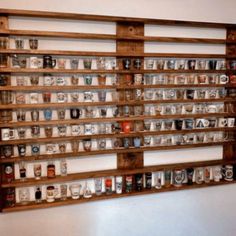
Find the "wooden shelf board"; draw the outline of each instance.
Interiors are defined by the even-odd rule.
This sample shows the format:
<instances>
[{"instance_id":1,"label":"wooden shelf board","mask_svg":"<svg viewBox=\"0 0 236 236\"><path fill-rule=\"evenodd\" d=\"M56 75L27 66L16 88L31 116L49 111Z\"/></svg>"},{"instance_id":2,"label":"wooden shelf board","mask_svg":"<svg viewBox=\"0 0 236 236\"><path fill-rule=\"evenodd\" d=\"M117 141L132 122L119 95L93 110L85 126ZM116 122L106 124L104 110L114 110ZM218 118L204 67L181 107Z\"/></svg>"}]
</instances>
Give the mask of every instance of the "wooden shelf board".
<instances>
[{"instance_id":1,"label":"wooden shelf board","mask_svg":"<svg viewBox=\"0 0 236 236\"><path fill-rule=\"evenodd\" d=\"M53 125L58 124L56 125L67 124L81 124L86 123L107 122L112 122L133 121L141 121L147 119L165 119L186 118L196 118L217 117L235 117L236 113L228 113L224 112L226 113L212 113L192 114L186 114L166 115L145 116L144 115L139 116L119 117L99 118L85 118L74 120L71 119L67 120L59 120L43 121L39 121L33 122L35 121L14 122L10 122L0 123L0 128L3 127L19 127L23 126L40 125Z\"/></svg>"},{"instance_id":2,"label":"wooden shelf board","mask_svg":"<svg viewBox=\"0 0 236 236\"><path fill-rule=\"evenodd\" d=\"M117 89L121 90L130 89L135 89L156 88L199 88L197 87L204 88L208 88L208 87L212 88L216 88L220 87L220 88L236 86L236 85L228 84L164 84L142 85L138 85L132 84L134 85L123 85L125 86L119 85L81 85L75 86L71 85L59 86L53 85L55 86L4 86L0 86L0 91L7 91L5 90L12 91L57 91L78 90L90 90L109 89Z\"/></svg>"},{"instance_id":3,"label":"wooden shelf board","mask_svg":"<svg viewBox=\"0 0 236 236\"><path fill-rule=\"evenodd\" d=\"M141 191L134 191L130 193L126 193L118 194L114 193L110 195L106 195L104 192L101 196L97 196L93 195L93 197L88 199L84 198L81 196L79 200L74 200L70 198L64 201L60 200L59 199L54 202L50 203L48 203L44 200L42 203L38 204L32 202L26 205L22 205L18 204L16 206L7 208L3 208L3 212L12 212L26 210L45 208L60 206L67 205L83 203L95 201L99 200L112 199L124 197L135 196L147 194L159 193L172 191L183 190L187 190L201 188L215 186L219 186L224 185L233 184L236 182L234 181L225 181L215 182L211 181L210 183L195 184L191 185L184 184L184 185L180 187L176 187L172 186L167 188L168 187L163 187L160 189L154 189L156 188L148 189L144 189Z\"/></svg>"},{"instance_id":4,"label":"wooden shelf board","mask_svg":"<svg viewBox=\"0 0 236 236\"><path fill-rule=\"evenodd\" d=\"M163 103L161 104L168 103L196 103L227 102L236 102L235 98L216 98L214 99L181 99L161 100L143 100L137 101L139 100L123 101L115 101L95 102L80 102L70 103L64 102L66 103L48 103L28 104L14 104L0 105L0 110L17 109L25 109L32 108L37 109L48 108L75 107L99 106L111 106L109 105L121 106L128 105L133 106L145 104L158 104Z\"/></svg>"},{"instance_id":5,"label":"wooden shelf board","mask_svg":"<svg viewBox=\"0 0 236 236\"><path fill-rule=\"evenodd\" d=\"M167 150L174 150L188 148L206 147L209 146L217 146L227 144L235 144L236 142L236 141L221 141L219 142L202 143L186 144L182 145L152 146L148 146L137 148L132 147L128 148L122 148L101 150L81 151L77 152L73 152L53 154L47 154L36 156L16 157L10 158L0 159L0 163L10 163L22 161L38 161L52 159L69 158L69 157L73 158L77 157L88 157L92 155L110 154L123 153L142 152L146 151Z\"/></svg>"},{"instance_id":6,"label":"wooden shelf board","mask_svg":"<svg viewBox=\"0 0 236 236\"><path fill-rule=\"evenodd\" d=\"M0 14L4 16L13 16L32 17L51 18L62 19L85 20L89 21L122 22L132 22L148 24L166 25L183 26L197 27L218 28L235 28L236 26L235 24L223 23L210 22L188 21L178 20L156 19L147 18L125 17L119 16L97 15L88 14L68 13L61 12L39 11L26 10L10 9L2 9L4 8L0 9Z\"/></svg>"},{"instance_id":7,"label":"wooden shelf board","mask_svg":"<svg viewBox=\"0 0 236 236\"><path fill-rule=\"evenodd\" d=\"M55 50L43 50L37 49L39 50L21 49L0 49L0 53L12 54L16 54L37 55L57 55L78 56L92 56L97 57L95 56L114 57L153 57L170 58L168 57L175 58L226 58L226 54L203 54L181 53L142 53L138 52L136 53L124 52L120 53L116 52L110 52L88 51L83 51Z\"/></svg>"},{"instance_id":8,"label":"wooden shelf board","mask_svg":"<svg viewBox=\"0 0 236 236\"><path fill-rule=\"evenodd\" d=\"M196 44L194 43L207 44L225 44L227 40L223 39L207 38L175 37L169 37L147 36L140 36L136 35L126 36L127 35L118 36L114 34L83 33L71 32L64 32L50 31L28 30L5 29L1 29L0 32L1 35L14 36L28 36L47 37L70 38L83 39L106 40L128 40L135 41L158 42L162 42L173 43L171 42L180 43L189 43Z\"/></svg>"},{"instance_id":9,"label":"wooden shelf board","mask_svg":"<svg viewBox=\"0 0 236 236\"><path fill-rule=\"evenodd\" d=\"M236 160L225 160L220 160L203 161L193 162L181 163L173 164L169 164L150 166L146 166L142 168L133 169L129 170L124 170L114 169L98 171L83 172L81 173L69 174L66 176L57 176L54 178L41 177L41 179L37 180L33 178L27 178L27 179L23 181L19 179L12 181L14 182L8 183L2 183L2 188L6 188L15 187L15 188L22 187L27 187L37 185L48 185L58 183L66 182L75 181L92 178L111 176L115 176L141 173L150 172L154 172L167 169L176 169L180 168L184 169L190 167L198 167L218 165L235 164L236 164Z\"/></svg>"},{"instance_id":10,"label":"wooden shelf board","mask_svg":"<svg viewBox=\"0 0 236 236\"><path fill-rule=\"evenodd\" d=\"M225 117L223 116L231 117L235 117L236 113L204 113L200 114L186 114L166 115L145 116L144 115L138 116L121 117L97 118L84 118L76 120L68 119L70 120L59 120L43 121L39 121L33 122L35 121L14 122L6 122L0 123L0 128L3 127L18 127L23 126L40 125L71 124L93 123L96 122L120 122L125 120L126 121L132 121L136 120L136 121L148 119L165 119L186 118L195 118L216 117Z\"/></svg>"},{"instance_id":11,"label":"wooden shelf board","mask_svg":"<svg viewBox=\"0 0 236 236\"><path fill-rule=\"evenodd\" d=\"M236 130L236 127L220 127L216 128L205 128L177 130L173 130L151 131L145 131L126 133L120 132L122 133L96 134L90 135L68 136L59 137L45 138L35 138L19 139L4 141L0 141L0 146L8 145L27 144L31 144L36 142L39 143L48 143L61 142L65 142L65 141L69 142L73 140L93 139L106 138L115 138L134 137L138 137L136 136L142 137L146 135L155 135L176 134L183 134L183 135L187 133L212 132L224 131L228 132Z\"/></svg>"},{"instance_id":12,"label":"wooden shelf board","mask_svg":"<svg viewBox=\"0 0 236 236\"><path fill-rule=\"evenodd\" d=\"M77 69L78 70L70 69L45 69L47 68L41 69L21 68L11 68L5 67L7 68L1 68L0 71L3 73L50 73L71 74L125 74L146 73L225 73L228 71L226 70L186 70L188 69L182 70L170 70L166 69L162 70L158 70L154 69L150 70L94 70L96 69L91 70Z\"/></svg>"},{"instance_id":13,"label":"wooden shelf board","mask_svg":"<svg viewBox=\"0 0 236 236\"><path fill-rule=\"evenodd\" d=\"M173 43L171 42L180 43L193 43L206 44L225 44L226 42L226 40L224 39L218 39L202 38L198 38L174 37L167 37L149 36L144 36L143 39L144 41L151 42L166 42ZM141 36L140 38L142 38Z\"/></svg>"}]
</instances>

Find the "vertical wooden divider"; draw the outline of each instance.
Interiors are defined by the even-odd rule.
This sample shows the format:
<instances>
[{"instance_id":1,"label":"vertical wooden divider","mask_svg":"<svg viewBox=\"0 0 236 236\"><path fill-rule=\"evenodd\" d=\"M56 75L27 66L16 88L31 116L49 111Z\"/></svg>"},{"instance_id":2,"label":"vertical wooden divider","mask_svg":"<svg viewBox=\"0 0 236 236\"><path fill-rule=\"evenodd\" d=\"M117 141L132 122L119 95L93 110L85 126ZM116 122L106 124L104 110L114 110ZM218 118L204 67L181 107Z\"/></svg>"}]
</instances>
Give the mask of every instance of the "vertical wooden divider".
<instances>
[{"instance_id":1,"label":"vertical wooden divider","mask_svg":"<svg viewBox=\"0 0 236 236\"><path fill-rule=\"evenodd\" d=\"M0 163L0 211L1 213L4 206L4 195L5 195L2 187L3 175L3 165L4 164ZM8 29L9 27L8 21L8 17L0 15L0 29ZM9 85L11 84L10 79L10 75L8 78L7 84ZM2 112L4 111L1 111L0 116L0 120L2 120L3 116ZM12 111L10 110L8 110L11 117L12 117ZM8 56L8 68L10 64L10 60ZM9 43L8 44L9 46ZM7 126L7 123L6 124Z\"/></svg>"},{"instance_id":2,"label":"vertical wooden divider","mask_svg":"<svg viewBox=\"0 0 236 236\"><path fill-rule=\"evenodd\" d=\"M236 58L236 43L234 44L226 44L226 65L228 69L227 71L227 75L230 79L230 77L233 73L230 68L230 61L235 59L230 59L230 57L234 57ZM229 160L230 159L236 159L236 155L235 152L236 150L235 145L231 144L225 144L223 147L223 159ZM236 38L236 28L226 28L226 34L227 40L235 40ZM225 111L230 113L232 112L236 112L236 104L234 103L225 103ZM234 131L233 131L228 135L233 135L235 139L236 136Z\"/></svg>"},{"instance_id":3,"label":"vertical wooden divider","mask_svg":"<svg viewBox=\"0 0 236 236\"><path fill-rule=\"evenodd\" d=\"M131 153L117 154L117 169L127 169L142 168L144 165L143 152L135 152ZM121 40L117 39L116 44L116 49L117 53L128 53L132 54L132 57L128 57L131 61L131 68L129 69L134 69L133 65L133 61L136 57L135 58L135 53L144 53L144 41L135 41L131 39L129 40ZM130 37L134 36L144 36L144 23L128 22L117 22L116 31L117 37L128 36ZM119 57L121 58L117 58L118 64L119 69L124 69L122 61L125 58ZM124 82L125 75L121 74L118 82L125 84L125 80ZM142 69L144 62L144 57L139 57L142 61ZM120 97L124 97L124 92L120 91ZM133 113L134 111L133 107L130 107L130 113ZM134 123L131 124L132 130L134 127ZM129 74L129 70L127 70L127 74ZM132 144L133 146L133 142L129 142ZM134 93L133 98L134 100ZM134 77L133 80L134 83ZM128 84L127 87L128 90Z\"/></svg>"}]
</instances>

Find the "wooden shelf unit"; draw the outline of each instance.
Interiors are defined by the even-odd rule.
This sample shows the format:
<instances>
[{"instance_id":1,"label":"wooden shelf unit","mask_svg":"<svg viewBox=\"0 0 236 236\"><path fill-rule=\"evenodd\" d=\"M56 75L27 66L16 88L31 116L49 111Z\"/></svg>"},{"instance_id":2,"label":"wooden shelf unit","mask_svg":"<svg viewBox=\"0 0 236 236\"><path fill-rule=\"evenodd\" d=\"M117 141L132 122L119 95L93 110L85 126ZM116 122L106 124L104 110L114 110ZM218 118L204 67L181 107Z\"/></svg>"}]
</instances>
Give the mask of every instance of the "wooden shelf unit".
<instances>
[{"instance_id":1,"label":"wooden shelf unit","mask_svg":"<svg viewBox=\"0 0 236 236\"><path fill-rule=\"evenodd\" d=\"M127 197L137 196L146 194L150 194L166 192L172 191L183 190L187 190L201 188L217 186L233 184L236 183L235 179L234 181L226 181L214 182L198 184L189 185L185 184L181 187L177 187L173 186L169 187L162 187L161 189L157 189L153 186L152 189L144 189L140 191L133 191L129 193L116 194L114 191L111 195L107 195L104 193L100 196L96 196L95 194L90 198L83 198L83 196L80 196L80 198L76 200L70 198L69 196L67 200L63 200L57 199L51 203L46 202L46 200L44 200L40 203L30 202L29 203L25 205L17 204L13 207L8 207L3 209L2 212L11 212L29 210L33 210L37 209L55 207L68 205L84 203L87 203L100 200L105 200L118 198Z\"/></svg>"},{"instance_id":2,"label":"wooden shelf unit","mask_svg":"<svg viewBox=\"0 0 236 236\"><path fill-rule=\"evenodd\" d=\"M118 75L122 78L127 74L131 75L138 74L180 74L224 74L229 75L236 74L235 68L229 68L230 61L236 59L236 53L230 52L230 47L236 45L236 40L230 38L231 33L236 36L236 24L231 24L167 20L93 15L20 10L0 9L0 33L2 37L25 36L68 38L98 40L108 40L116 42L116 52L108 52L56 50L0 49L0 53L8 56L17 55L32 55L41 57L44 55L94 57L112 57L121 62L125 58L141 58L143 68L126 70L118 62L118 68L111 70L57 69L12 68L9 62L7 67L0 69L0 74L19 75L44 74L48 73L54 75L87 74L96 75L101 74ZM17 204L12 207L5 207L4 191L9 188L18 188L39 185L49 185L57 183L76 181L98 177L115 176L123 176L169 169L181 169L219 165L236 165L235 146L235 133L236 127L217 127L215 128L150 131L145 130L137 132L99 134L61 137L20 139L5 141L0 141L0 148L9 145L39 143L37 144L64 142L69 142L76 140L107 138L118 138L118 139L139 137L143 138L148 135L163 135L184 134L204 132L226 132L233 133L234 140L185 144L179 145L145 146L138 148L133 147L127 148L121 147L114 149L83 151L51 154L41 154L37 156L30 156L20 157L15 155L11 158L0 158L0 168L9 163L16 164L22 161L35 162L68 158L90 158L95 155L108 154L117 154L117 169L68 174L67 176L58 176L50 179L44 176L39 180L30 178L23 181L14 179L11 183L3 182L3 172L0 177L0 211L8 212L50 207L137 195L221 185L235 183L235 180L231 182L223 181L189 185L185 184L180 188L172 186L168 188L164 186L160 189L151 188L127 193L106 195L104 192L101 196L93 196L90 200L82 197L78 200L68 199L64 201L56 199L54 203L48 203L44 200L38 204L31 202L25 205ZM55 109L94 106L140 106L160 104L195 103L217 103L232 104L234 111L227 111L219 113L161 115L149 116L151 115L132 116L104 117L56 120L24 121L19 122L15 121L4 122L0 121L0 128L14 128L38 125L42 127L49 125L68 125L90 123L137 121L143 122L148 119L170 119L203 118L215 117L219 118L230 117L235 118L236 106L234 97L224 97L226 98L208 99L144 100L92 102L28 104L0 104L0 113L6 111L12 113L20 108L25 110L51 108ZM31 17L92 21L111 22L116 23L116 34L103 34L45 31L21 30L8 29L8 20L10 16ZM190 88L223 88L230 89L235 88L236 84L145 84L137 85L133 84L128 86L124 84L108 85L82 85L74 86L70 85L60 86L12 86L11 82L6 86L0 86L0 94L4 91L23 92L27 93L48 91L53 92L61 91L114 90L122 94L126 89L133 90L140 89L143 93L145 89ZM193 162L153 166L143 166L144 151L168 150L205 147L210 146L223 146L223 160ZM191 70L187 69L181 70L172 70L144 69L143 63L146 58L215 59L219 60L226 59L227 68L222 70ZM227 30L227 39L146 36L143 29L146 24L162 25L166 26L219 28ZM144 53L144 42L158 42L188 44L226 45L226 54L166 53Z\"/></svg>"}]
</instances>

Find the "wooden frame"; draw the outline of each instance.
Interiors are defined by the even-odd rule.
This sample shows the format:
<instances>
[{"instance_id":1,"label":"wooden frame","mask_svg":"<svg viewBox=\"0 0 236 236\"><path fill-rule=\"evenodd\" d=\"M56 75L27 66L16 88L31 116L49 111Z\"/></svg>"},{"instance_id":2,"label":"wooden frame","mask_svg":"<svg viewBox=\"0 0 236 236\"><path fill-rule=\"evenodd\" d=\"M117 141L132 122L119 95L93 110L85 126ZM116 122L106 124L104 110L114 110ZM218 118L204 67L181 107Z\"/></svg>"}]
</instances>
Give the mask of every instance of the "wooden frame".
<instances>
[{"instance_id":1,"label":"wooden frame","mask_svg":"<svg viewBox=\"0 0 236 236\"><path fill-rule=\"evenodd\" d=\"M55 50L0 49L0 54L11 55L15 54L24 55L50 55L104 57L115 57L119 62L124 58L139 58L144 62L144 57L185 58L203 58L226 59L227 63L236 58L236 24L230 24L205 22L182 21L95 15L36 11L0 9L0 35L4 37L19 36L29 36L52 37L103 40L112 40L116 42L116 52L106 52ZM204 129L147 131L124 133L115 133L60 137L19 140L0 141L0 147L7 145L16 145L20 143L29 144L33 142L41 143L80 140L90 138L94 139L114 137L119 139L126 138L141 137L143 140L145 135L181 134L222 131L233 133L234 140L186 144L180 145L144 146L137 148L132 147L127 149L122 147L114 149L71 152L60 154L29 156L25 157L23 161L36 161L66 158L89 158L94 155L105 154L117 154L117 169L71 174L64 176L57 176L51 179L44 177L39 180L30 178L25 181L14 180L10 183L2 182L3 172L0 176L0 211L7 212L72 204L112 198L131 196L135 195L204 187L226 184L235 182L222 181L218 183L213 182L200 185L196 184L183 186L179 188L173 186L168 188L164 187L159 190L153 188L129 193L95 196L90 199L71 200L61 201L57 200L52 203L43 202L39 204L32 203L25 205L17 204L13 207L4 207L3 189L66 182L90 178L112 176L123 176L169 169L180 169L219 165L236 165L235 148L235 133L236 127L217 127ZM158 115L153 116L147 115L140 116L96 118L72 120L31 121L17 122L13 121L5 122L0 122L0 129L6 127L10 128L25 127L36 125L40 126L66 124L66 125L75 124L107 122L139 121L143 123L145 119L171 119L217 117L235 117L236 105L234 96L233 98L161 100L146 101L148 100L134 101L89 102L34 104L14 104L0 105L0 111L12 111L16 109L49 108L96 106L105 106L114 105L121 107L125 105L134 106L138 105L143 107L147 104L190 103L202 102L207 103L222 102L226 104L232 104L234 112L228 111L217 113ZM90 34L67 32L35 31L29 30L13 30L8 28L8 19L12 16L48 18L88 21L116 22L116 34ZM154 166L144 166L143 151L181 149L214 146L223 145L224 152L222 160L206 161ZM106 73L119 75L122 81L127 73L133 75L137 73L141 74L164 73L186 74L194 73L198 74L202 73L213 74L222 73L228 75L236 74L235 69L213 70L148 70L143 67L138 70L134 69L128 70L123 69L122 63L118 63L118 68L111 70L32 69L27 68L19 69L9 67L0 69L0 74L41 74L45 73L60 74L93 74ZM231 89L236 88L235 84L190 84L138 85L133 84L129 86L122 83L117 85L75 86L25 86L19 87L9 84L0 87L0 91L21 91L25 92L36 91L54 91L93 90L114 89L122 95L127 88L131 90L140 89L143 93L146 88L186 88L190 87L199 88L222 88ZM179 26L217 28L227 29L227 39L144 36L144 24ZM144 42L154 42L204 44L221 44L226 45L226 54L159 53L144 53ZM19 163L23 159L15 155L14 157L0 159L0 169L5 163Z\"/></svg>"}]
</instances>

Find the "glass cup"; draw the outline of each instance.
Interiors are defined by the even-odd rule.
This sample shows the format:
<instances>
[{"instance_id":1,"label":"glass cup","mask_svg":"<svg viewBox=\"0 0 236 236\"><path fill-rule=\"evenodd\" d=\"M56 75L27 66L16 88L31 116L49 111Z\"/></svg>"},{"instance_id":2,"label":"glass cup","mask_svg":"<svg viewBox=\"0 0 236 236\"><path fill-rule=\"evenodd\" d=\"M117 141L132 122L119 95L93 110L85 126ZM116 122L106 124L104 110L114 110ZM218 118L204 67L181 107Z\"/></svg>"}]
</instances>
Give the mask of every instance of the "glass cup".
<instances>
[{"instance_id":1,"label":"glass cup","mask_svg":"<svg viewBox=\"0 0 236 236\"><path fill-rule=\"evenodd\" d=\"M40 154L40 144L31 144L31 155L34 156L39 156Z\"/></svg>"},{"instance_id":2,"label":"glass cup","mask_svg":"<svg viewBox=\"0 0 236 236\"><path fill-rule=\"evenodd\" d=\"M66 111L65 109L58 109L57 111L57 115L59 120L64 120L65 119Z\"/></svg>"},{"instance_id":3,"label":"glass cup","mask_svg":"<svg viewBox=\"0 0 236 236\"><path fill-rule=\"evenodd\" d=\"M102 150L106 149L106 139L98 139L97 143L98 141L98 149L101 150Z\"/></svg>"},{"instance_id":4,"label":"glass cup","mask_svg":"<svg viewBox=\"0 0 236 236\"><path fill-rule=\"evenodd\" d=\"M67 199L67 190L68 188L66 184L61 184L60 187L60 199L64 201L65 200Z\"/></svg>"},{"instance_id":5,"label":"glass cup","mask_svg":"<svg viewBox=\"0 0 236 236\"><path fill-rule=\"evenodd\" d=\"M197 168L196 167L194 171L195 177L195 182L198 184L202 184L204 179L204 169L201 167Z\"/></svg>"},{"instance_id":6,"label":"glass cup","mask_svg":"<svg viewBox=\"0 0 236 236\"><path fill-rule=\"evenodd\" d=\"M0 98L1 104L5 105L10 104L13 102L13 95L11 91L1 91Z\"/></svg>"},{"instance_id":7,"label":"glass cup","mask_svg":"<svg viewBox=\"0 0 236 236\"><path fill-rule=\"evenodd\" d=\"M107 195L113 194L112 193L112 177L106 177L105 180L105 190Z\"/></svg>"},{"instance_id":8,"label":"glass cup","mask_svg":"<svg viewBox=\"0 0 236 236\"><path fill-rule=\"evenodd\" d=\"M24 139L26 135L26 128L22 127L21 127L17 129L19 139Z\"/></svg>"},{"instance_id":9,"label":"glass cup","mask_svg":"<svg viewBox=\"0 0 236 236\"><path fill-rule=\"evenodd\" d=\"M91 139L87 139L83 140L83 146L85 151L91 151L92 145L92 143Z\"/></svg>"},{"instance_id":10,"label":"glass cup","mask_svg":"<svg viewBox=\"0 0 236 236\"><path fill-rule=\"evenodd\" d=\"M22 122L20 121L25 121L26 114L25 110L17 110L16 113L17 117L17 121Z\"/></svg>"},{"instance_id":11,"label":"glass cup","mask_svg":"<svg viewBox=\"0 0 236 236\"><path fill-rule=\"evenodd\" d=\"M51 138L53 134L53 127L51 126L46 126L44 129L45 135L47 138Z\"/></svg>"},{"instance_id":12,"label":"glass cup","mask_svg":"<svg viewBox=\"0 0 236 236\"><path fill-rule=\"evenodd\" d=\"M32 110L31 113L31 120L35 122L35 121L39 121L39 110Z\"/></svg>"},{"instance_id":13,"label":"glass cup","mask_svg":"<svg viewBox=\"0 0 236 236\"><path fill-rule=\"evenodd\" d=\"M30 49L34 50L38 49L38 39L34 38L30 38L29 41L29 45Z\"/></svg>"},{"instance_id":14,"label":"glass cup","mask_svg":"<svg viewBox=\"0 0 236 236\"><path fill-rule=\"evenodd\" d=\"M43 102L46 103L50 103L51 101L51 93L49 92L44 92L43 95Z\"/></svg>"},{"instance_id":15,"label":"glass cup","mask_svg":"<svg viewBox=\"0 0 236 236\"><path fill-rule=\"evenodd\" d=\"M15 38L15 48L18 49L24 49L24 39L22 38Z\"/></svg>"},{"instance_id":16,"label":"glass cup","mask_svg":"<svg viewBox=\"0 0 236 236\"><path fill-rule=\"evenodd\" d=\"M84 80L84 85L92 85L92 76L90 75L85 75L83 76Z\"/></svg>"},{"instance_id":17,"label":"glass cup","mask_svg":"<svg viewBox=\"0 0 236 236\"><path fill-rule=\"evenodd\" d=\"M74 85L78 85L79 79L76 75L73 75L71 78L71 84Z\"/></svg>"},{"instance_id":18,"label":"glass cup","mask_svg":"<svg viewBox=\"0 0 236 236\"><path fill-rule=\"evenodd\" d=\"M35 75L31 75L33 76L30 76L30 81L32 86L35 86L39 84L39 76Z\"/></svg>"},{"instance_id":19,"label":"glass cup","mask_svg":"<svg viewBox=\"0 0 236 236\"><path fill-rule=\"evenodd\" d=\"M66 147L67 147L66 143L60 143L58 144L59 150L59 152L62 153L66 153Z\"/></svg>"},{"instance_id":20,"label":"glass cup","mask_svg":"<svg viewBox=\"0 0 236 236\"><path fill-rule=\"evenodd\" d=\"M6 37L0 37L0 49L7 49L8 47L8 38Z\"/></svg>"},{"instance_id":21,"label":"glass cup","mask_svg":"<svg viewBox=\"0 0 236 236\"><path fill-rule=\"evenodd\" d=\"M105 107L103 107L99 109L100 117L101 117L105 118L107 115L107 108Z\"/></svg>"},{"instance_id":22,"label":"glass cup","mask_svg":"<svg viewBox=\"0 0 236 236\"><path fill-rule=\"evenodd\" d=\"M115 179L115 189L117 194L122 194L123 184L123 177L121 176L116 176Z\"/></svg>"},{"instance_id":23,"label":"glass cup","mask_svg":"<svg viewBox=\"0 0 236 236\"><path fill-rule=\"evenodd\" d=\"M154 60L152 59L148 59L146 60L145 61L146 69L153 69L154 67Z\"/></svg>"},{"instance_id":24,"label":"glass cup","mask_svg":"<svg viewBox=\"0 0 236 236\"><path fill-rule=\"evenodd\" d=\"M66 59L62 58L58 58L60 59L57 59L57 64L59 69L65 69L66 65Z\"/></svg>"},{"instance_id":25,"label":"glass cup","mask_svg":"<svg viewBox=\"0 0 236 236\"><path fill-rule=\"evenodd\" d=\"M79 146L79 141L78 140L75 140L71 141L71 146L72 152L78 152Z\"/></svg>"},{"instance_id":26,"label":"glass cup","mask_svg":"<svg viewBox=\"0 0 236 236\"><path fill-rule=\"evenodd\" d=\"M19 144L17 145L18 149L18 153L20 157L24 157L26 154L26 144Z\"/></svg>"},{"instance_id":27,"label":"glass cup","mask_svg":"<svg viewBox=\"0 0 236 236\"><path fill-rule=\"evenodd\" d=\"M154 185L156 189L160 189L162 186L162 180L163 172L161 171L159 171L155 173L154 176Z\"/></svg>"},{"instance_id":28,"label":"glass cup","mask_svg":"<svg viewBox=\"0 0 236 236\"><path fill-rule=\"evenodd\" d=\"M70 185L70 190L72 199L74 199L75 200L80 198L80 194L81 186L80 184L74 184Z\"/></svg>"},{"instance_id":29,"label":"glass cup","mask_svg":"<svg viewBox=\"0 0 236 236\"><path fill-rule=\"evenodd\" d=\"M99 90L98 92L98 96L99 102L105 102L106 100L106 91L102 90Z\"/></svg>"},{"instance_id":30,"label":"glass cup","mask_svg":"<svg viewBox=\"0 0 236 236\"><path fill-rule=\"evenodd\" d=\"M92 59L90 58L87 58L83 59L83 61L84 69L88 69L91 70L92 64Z\"/></svg>"},{"instance_id":31,"label":"glass cup","mask_svg":"<svg viewBox=\"0 0 236 236\"><path fill-rule=\"evenodd\" d=\"M74 70L78 69L79 64L79 60L75 58L72 58L70 61L70 65L72 70Z\"/></svg>"},{"instance_id":32,"label":"glass cup","mask_svg":"<svg viewBox=\"0 0 236 236\"><path fill-rule=\"evenodd\" d=\"M33 166L34 170L34 175L35 179L40 179L42 174L42 168L40 163L36 163L38 164L34 164L34 168Z\"/></svg>"},{"instance_id":33,"label":"glass cup","mask_svg":"<svg viewBox=\"0 0 236 236\"><path fill-rule=\"evenodd\" d=\"M106 61L104 57L100 57L96 59L96 63L98 71L99 70L105 70L105 65Z\"/></svg>"},{"instance_id":34,"label":"glass cup","mask_svg":"<svg viewBox=\"0 0 236 236\"><path fill-rule=\"evenodd\" d=\"M98 81L98 85L106 85L106 75L103 75L102 74L98 75L98 79L97 77Z\"/></svg>"},{"instance_id":35,"label":"glass cup","mask_svg":"<svg viewBox=\"0 0 236 236\"><path fill-rule=\"evenodd\" d=\"M23 188L19 189L19 200L20 204L28 204L30 200L30 192L29 188Z\"/></svg>"},{"instance_id":36,"label":"glass cup","mask_svg":"<svg viewBox=\"0 0 236 236\"><path fill-rule=\"evenodd\" d=\"M98 196L102 194L102 187L103 183L102 182L102 178L96 178L94 179L95 189L95 194Z\"/></svg>"}]
</instances>

